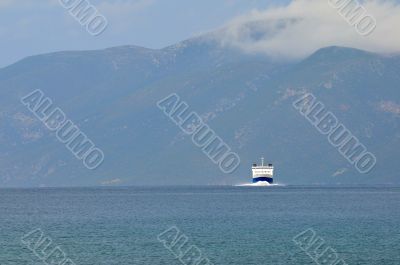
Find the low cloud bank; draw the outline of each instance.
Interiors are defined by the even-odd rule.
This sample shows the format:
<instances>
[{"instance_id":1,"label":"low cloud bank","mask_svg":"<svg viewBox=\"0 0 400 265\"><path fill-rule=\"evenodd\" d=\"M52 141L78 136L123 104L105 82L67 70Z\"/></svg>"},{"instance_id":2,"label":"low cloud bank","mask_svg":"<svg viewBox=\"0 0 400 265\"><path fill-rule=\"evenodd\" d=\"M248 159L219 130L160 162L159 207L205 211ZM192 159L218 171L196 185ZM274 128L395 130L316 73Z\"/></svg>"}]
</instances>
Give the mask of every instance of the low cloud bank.
<instances>
[{"instance_id":1,"label":"low cloud bank","mask_svg":"<svg viewBox=\"0 0 400 265\"><path fill-rule=\"evenodd\" d=\"M400 19L400 4L393 0L372 0L360 2L367 13L376 20L376 28L366 36L360 35L354 26L351 26L345 18L339 14L339 10L333 7L330 2L339 2L343 0L295 0L290 4L283 7L274 7L263 11L255 10L248 14L238 17L213 34L212 38L216 39L222 46L232 46L250 53L263 53L273 57L292 59L304 58L320 48L336 45L361 49L381 53L400 53L400 35L399 31Z\"/></svg>"}]
</instances>

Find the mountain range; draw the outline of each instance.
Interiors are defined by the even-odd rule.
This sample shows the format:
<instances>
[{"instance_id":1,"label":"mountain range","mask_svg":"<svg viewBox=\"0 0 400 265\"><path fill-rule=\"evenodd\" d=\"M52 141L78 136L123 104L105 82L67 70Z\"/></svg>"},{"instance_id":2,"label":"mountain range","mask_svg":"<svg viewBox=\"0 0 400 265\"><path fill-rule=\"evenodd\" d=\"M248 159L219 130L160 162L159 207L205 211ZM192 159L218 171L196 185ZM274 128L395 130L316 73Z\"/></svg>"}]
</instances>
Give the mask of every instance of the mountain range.
<instances>
[{"instance_id":1,"label":"mountain range","mask_svg":"<svg viewBox=\"0 0 400 265\"><path fill-rule=\"evenodd\" d=\"M400 155L400 56L378 54L351 48L333 46L320 49L302 60L281 60L258 54L249 54L205 38L197 37L160 50L131 46L125 46L93 51L71 51L46 54L29 57L0 70L0 187L125 185L227 185L250 182L251 164L262 156L275 165L275 181L285 184L400 184L398 159ZM312 93L377 157L377 164L369 174L361 174L291 105L303 93ZM39 88L105 153L104 163L95 170L88 170L21 102L21 98ZM232 174L224 174L157 106L157 102L172 93L179 95L240 157L240 166Z\"/></svg>"}]
</instances>

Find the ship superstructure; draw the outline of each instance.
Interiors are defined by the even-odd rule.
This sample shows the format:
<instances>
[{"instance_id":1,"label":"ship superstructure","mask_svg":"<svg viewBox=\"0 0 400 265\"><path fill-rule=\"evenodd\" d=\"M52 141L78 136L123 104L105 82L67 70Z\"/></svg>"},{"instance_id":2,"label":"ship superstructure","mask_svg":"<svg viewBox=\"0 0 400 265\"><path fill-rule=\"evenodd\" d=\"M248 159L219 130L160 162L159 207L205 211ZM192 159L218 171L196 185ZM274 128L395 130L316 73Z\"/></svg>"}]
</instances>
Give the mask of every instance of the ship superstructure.
<instances>
[{"instance_id":1,"label":"ship superstructure","mask_svg":"<svg viewBox=\"0 0 400 265\"><path fill-rule=\"evenodd\" d=\"M264 165L264 159L262 156L261 161L261 165L257 165L255 162L252 167L252 171L253 183L264 182L268 182L269 184L273 184L273 174L274 168L272 164L270 164Z\"/></svg>"}]
</instances>

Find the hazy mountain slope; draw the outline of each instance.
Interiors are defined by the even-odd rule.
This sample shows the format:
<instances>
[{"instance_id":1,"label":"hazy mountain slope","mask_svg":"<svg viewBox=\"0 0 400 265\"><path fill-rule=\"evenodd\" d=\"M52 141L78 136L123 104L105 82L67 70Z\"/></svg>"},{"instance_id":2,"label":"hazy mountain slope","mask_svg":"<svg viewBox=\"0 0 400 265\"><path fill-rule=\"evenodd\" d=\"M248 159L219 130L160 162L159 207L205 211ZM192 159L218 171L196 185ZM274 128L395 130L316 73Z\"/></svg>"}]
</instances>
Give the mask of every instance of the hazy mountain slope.
<instances>
[{"instance_id":1,"label":"hazy mountain slope","mask_svg":"<svg viewBox=\"0 0 400 265\"><path fill-rule=\"evenodd\" d=\"M233 116L248 110L247 117L254 113L258 113L258 121L249 121L247 127L253 131L251 139L244 148L249 157L257 148L260 153L264 150L269 150L268 154L277 162L278 169L285 178L285 182L295 182L300 183L304 181L316 183L336 182L347 183L362 183L366 181L371 183L398 182L398 178L396 161L399 154L399 109L382 107L382 105L399 102L398 83L399 79L398 70L398 57L387 58L377 55L351 49L333 47L321 50L276 78L273 83L268 85L247 102L243 102L243 109L238 108L233 111ZM378 162L376 167L369 175L359 175L336 150L328 142L325 136L321 135L315 128L292 107L292 102L304 91L311 92L350 129L352 133L356 136L377 156ZM332 177L335 172L346 171L339 176ZM254 109L249 108L252 104Z\"/></svg>"},{"instance_id":2,"label":"hazy mountain slope","mask_svg":"<svg viewBox=\"0 0 400 265\"><path fill-rule=\"evenodd\" d=\"M97 185L106 180L120 179L122 184L229 184L248 181L250 163L263 154L277 165L277 181L285 183L302 183L373 182L377 183L400 182L397 177L399 167L395 161L399 154L399 136L400 95L398 91L400 57L387 57L352 49L332 47L321 50L301 62L276 62L264 57L243 54L238 51L223 48L201 39L194 39L160 50L153 50L130 46L113 48L99 51L65 52L30 57L6 68L0 69L0 182L4 186L57 185ZM359 175L352 167L291 105L297 94L310 90L378 157L378 166L368 175ZM156 101L175 91L196 111L204 117L210 125L241 157L241 167L231 175L225 175L196 148L156 106ZM105 153L105 163L95 171L87 170L20 102L20 98L35 89L42 89ZM336 171L345 172L339 176L332 177Z\"/></svg>"}]
</instances>

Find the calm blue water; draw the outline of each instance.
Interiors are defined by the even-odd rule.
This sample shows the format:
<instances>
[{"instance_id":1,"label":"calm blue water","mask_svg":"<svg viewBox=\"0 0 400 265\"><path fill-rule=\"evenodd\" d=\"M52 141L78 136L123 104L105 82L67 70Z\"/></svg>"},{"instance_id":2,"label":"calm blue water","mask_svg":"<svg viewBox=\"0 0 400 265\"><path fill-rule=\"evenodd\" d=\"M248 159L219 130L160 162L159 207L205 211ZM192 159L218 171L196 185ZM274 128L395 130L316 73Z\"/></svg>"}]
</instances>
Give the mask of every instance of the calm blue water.
<instances>
[{"instance_id":1,"label":"calm blue water","mask_svg":"<svg viewBox=\"0 0 400 265\"><path fill-rule=\"evenodd\" d=\"M189 239L188 244L195 245L215 264L274 264L315 264L309 256L293 243L292 238L310 227L349 264L400 264L400 188L346 188L292 187L169 187L165 188L87 188L65 189L0 189L0 264L45 264L20 242L21 236L36 228L41 228L53 241L54 246L59 246L75 264L183 264L157 240L157 235L175 224Z\"/></svg>"}]
</instances>

